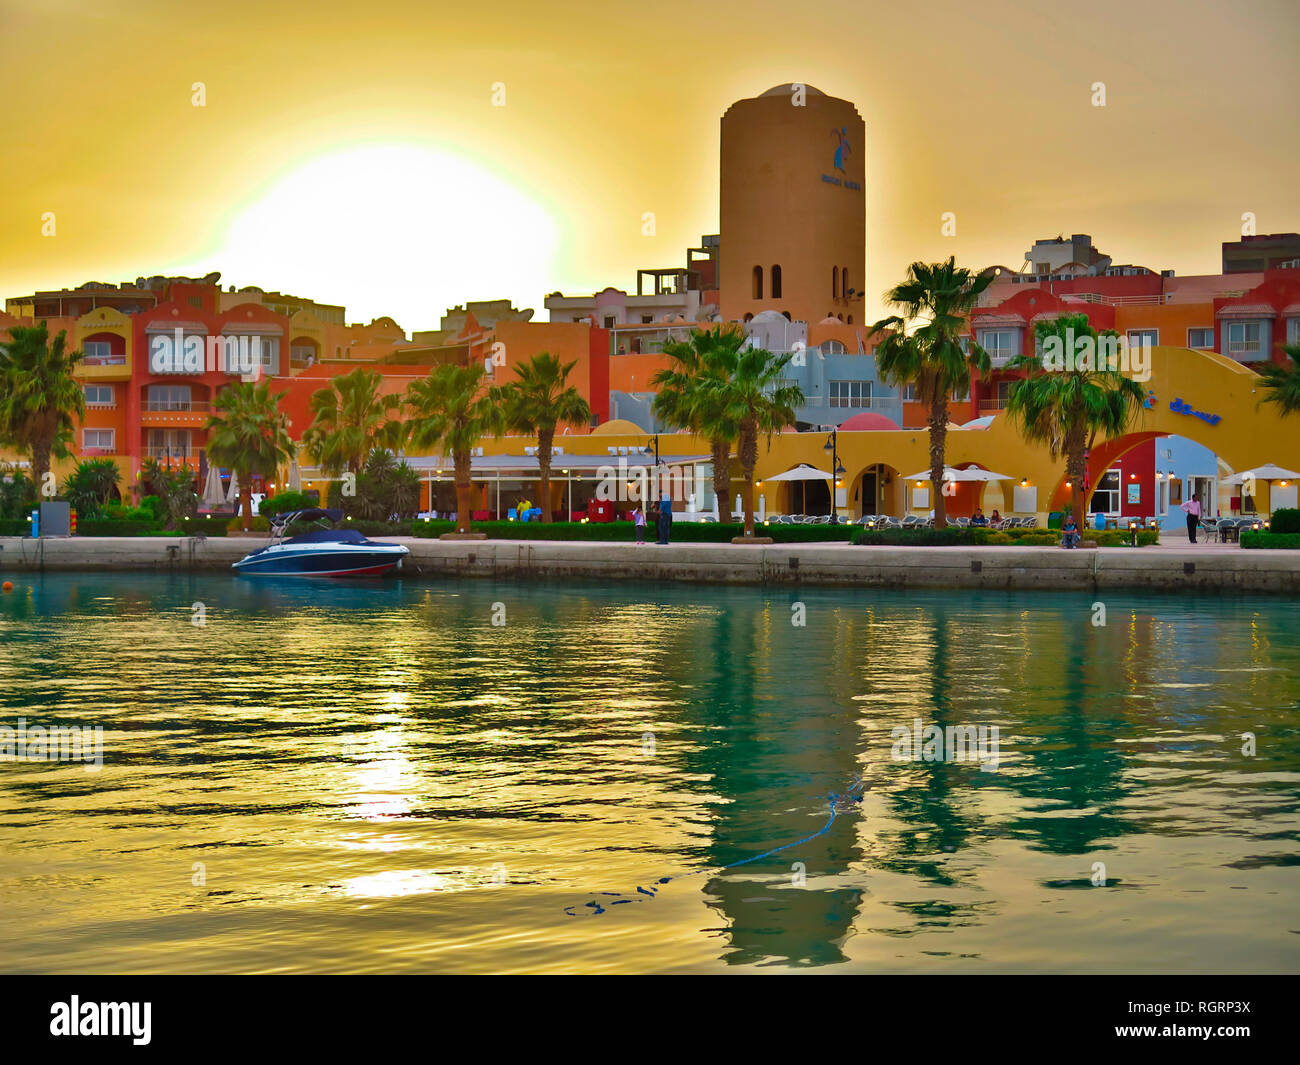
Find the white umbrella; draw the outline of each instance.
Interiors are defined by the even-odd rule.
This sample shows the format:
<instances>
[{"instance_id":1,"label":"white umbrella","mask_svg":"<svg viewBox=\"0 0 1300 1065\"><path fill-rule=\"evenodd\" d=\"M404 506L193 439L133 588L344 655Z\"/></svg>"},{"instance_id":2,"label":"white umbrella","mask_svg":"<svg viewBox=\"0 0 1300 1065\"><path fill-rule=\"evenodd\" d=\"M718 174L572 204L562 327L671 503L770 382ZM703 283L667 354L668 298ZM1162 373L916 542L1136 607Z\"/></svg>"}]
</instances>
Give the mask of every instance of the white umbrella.
<instances>
[{"instance_id":1,"label":"white umbrella","mask_svg":"<svg viewBox=\"0 0 1300 1065\"><path fill-rule=\"evenodd\" d=\"M1262 466L1247 470L1230 476L1225 479L1225 483L1232 484L1240 484L1248 480L1263 481L1300 479L1300 473L1283 468L1273 464L1267 464Z\"/></svg>"},{"instance_id":2,"label":"white umbrella","mask_svg":"<svg viewBox=\"0 0 1300 1065\"><path fill-rule=\"evenodd\" d=\"M743 508L742 496L739 492L736 497L734 514L739 515L743 513L742 507Z\"/></svg>"},{"instance_id":3,"label":"white umbrella","mask_svg":"<svg viewBox=\"0 0 1300 1065\"><path fill-rule=\"evenodd\" d=\"M222 487L219 467L214 463L209 462L207 478L205 484L202 501L207 507L215 507L225 502L225 496Z\"/></svg>"},{"instance_id":4,"label":"white umbrella","mask_svg":"<svg viewBox=\"0 0 1300 1065\"><path fill-rule=\"evenodd\" d=\"M942 475L942 479L946 481L951 481L960 479L958 475L961 472L950 466L945 466ZM907 476L903 479L910 481L930 481L930 472L927 468L927 470Z\"/></svg>"},{"instance_id":5,"label":"white umbrella","mask_svg":"<svg viewBox=\"0 0 1300 1065\"><path fill-rule=\"evenodd\" d=\"M793 469L780 474L764 478L768 482L823 480L829 481L833 478L830 474L805 463L801 464Z\"/></svg>"},{"instance_id":6,"label":"white umbrella","mask_svg":"<svg viewBox=\"0 0 1300 1065\"><path fill-rule=\"evenodd\" d=\"M293 492L301 492L302 488L301 483L301 477L299 464L296 455L291 464L289 474L287 490Z\"/></svg>"},{"instance_id":7,"label":"white umbrella","mask_svg":"<svg viewBox=\"0 0 1300 1065\"><path fill-rule=\"evenodd\" d=\"M956 481L985 482L1014 480L1016 478L991 471L975 468L957 471Z\"/></svg>"},{"instance_id":8,"label":"white umbrella","mask_svg":"<svg viewBox=\"0 0 1300 1065\"><path fill-rule=\"evenodd\" d=\"M226 502L239 502L240 490L236 474L232 469L230 476L228 491L226 498Z\"/></svg>"},{"instance_id":9,"label":"white umbrella","mask_svg":"<svg viewBox=\"0 0 1300 1065\"><path fill-rule=\"evenodd\" d=\"M766 500L764 494L759 494L758 522L766 521Z\"/></svg>"}]
</instances>

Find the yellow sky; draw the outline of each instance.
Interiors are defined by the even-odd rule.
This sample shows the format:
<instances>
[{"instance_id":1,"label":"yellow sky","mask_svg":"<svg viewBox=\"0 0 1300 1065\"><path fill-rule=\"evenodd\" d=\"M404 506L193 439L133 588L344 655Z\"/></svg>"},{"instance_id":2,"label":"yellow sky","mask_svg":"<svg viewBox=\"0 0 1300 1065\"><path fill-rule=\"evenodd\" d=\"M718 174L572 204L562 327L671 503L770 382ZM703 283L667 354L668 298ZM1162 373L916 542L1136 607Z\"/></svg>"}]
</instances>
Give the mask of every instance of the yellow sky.
<instances>
[{"instance_id":1,"label":"yellow sky","mask_svg":"<svg viewBox=\"0 0 1300 1065\"><path fill-rule=\"evenodd\" d=\"M1259 232L1299 231L1300 7L1292 0L1224 4L1217 0L1097 0L1089 4L935 1L923 7L856 0L518 2L451 5L395 0L382 4L229 0L217 6L135 0L0 0L0 125L8 164L0 170L0 295L160 273L223 273L223 284L253 285L347 305L349 321L390 314L408 330L433 328L450 304L507 296L545 321L544 294L634 286L636 268L679 265L701 234L718 231L718 120L731 101L797 80L855 102L867 125L867 292L882 293L916 257L1018 267L1033 239L1085 231L1115 260L1192 273L1218 271L1220 242L1238 237L1243 212L1255 212ZM957 236L940 236L942 212L956 212ZM1107 107L1092 107L1092 83L1105 82ZM207 106L192 106L192 83L204 82ZM55 236L41 236L43 214L54 211ZM643 212L655 213L655 235L642 235ZM494 83L504 83L505 106L493 106Z\"/></svg>"}]
</instances>

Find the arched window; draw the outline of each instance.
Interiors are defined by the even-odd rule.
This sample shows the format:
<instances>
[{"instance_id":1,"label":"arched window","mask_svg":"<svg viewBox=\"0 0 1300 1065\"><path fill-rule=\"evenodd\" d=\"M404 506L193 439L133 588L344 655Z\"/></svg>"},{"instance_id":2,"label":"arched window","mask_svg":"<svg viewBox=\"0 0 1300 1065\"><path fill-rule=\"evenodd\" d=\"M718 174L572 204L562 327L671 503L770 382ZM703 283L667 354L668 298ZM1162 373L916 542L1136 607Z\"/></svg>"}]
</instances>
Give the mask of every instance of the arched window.
<instances>
[{"instance_id":1,"label":"arched window","mask_svg":"<svg viewBox=\"0 0 1300 1065\"><path fill-rule=\"evenodd\" d=\"M835 299L839 296L839 267L832 267L832 298Z\"/></svg>"},{"instance_id":2,"label":"arched window","mask_svg":"<svg viewBox=\"0 0 1300 1065\"><path fill-rule=\"evenodd\" d=\"M747 312L744 316L743 321L748 322L752 320L754 316L753 316L752 312Z\"/></svg>"},{"instance_id":3,"label":"arched window","mask_svg":"<svg viewBox=\"0 0 1300 1065\"><path fill-rule=\"evenodd\" d=\"M847 324L854 325L854 320L851 314L847 318Z\"/></svg>"},{"instance_id":4,"label":"arched window","mask_svg":"<svg viewBox=\"0 0 1300 1065\"><path fill-rule=\"evenodd\" d=\"M763 297L763 270L761 266L755 265L752 272L752 298L760 301Z\"/></svg>"},{"instance_id":5,"label":"arched window","mask_svg":"<svg viewBox=\"0 0 1300 1065\"><path fill-rule=\"evenodd\" d=\"M782 267L778 264L774 264L771 268L770 278L771 280L771 295L772 299L778 299L782 298Z\"/></svg>"},{"instance_id":6,"label":"arched window","mask_svg":"<svg viewBox=\"0 0 1300 1065\"><path fill-rule=\"evenodd\" d=\"M851 293L849 282L849 275L847 267L841 267L841 294L847 299Z\"/></svg>"}]
</instances>

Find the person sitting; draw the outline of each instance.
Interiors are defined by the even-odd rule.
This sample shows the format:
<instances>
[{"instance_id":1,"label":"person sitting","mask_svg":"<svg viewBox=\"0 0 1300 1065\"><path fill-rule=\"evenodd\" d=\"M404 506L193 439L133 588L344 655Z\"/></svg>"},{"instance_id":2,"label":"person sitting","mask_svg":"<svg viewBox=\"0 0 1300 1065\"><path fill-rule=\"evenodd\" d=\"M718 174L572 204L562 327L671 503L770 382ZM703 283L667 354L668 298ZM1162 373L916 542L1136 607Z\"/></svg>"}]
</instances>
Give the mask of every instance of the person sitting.
<instances>
[{"instance_id":1,"label":"person sitting","mask_svg":"<svg viewBox=\"0 0 1300 1065\"><path fill-rule=\"evenodd\" d=\"M972 526L978 526L982 527L988 525L988 519L984 514L981 507L977 507L975 512L968 523Z\"/></svg>"},{"instance_id":2,"label":"person sitting","mask_svg":"<svg viewBox=\"0 0 1300 1065\"><path fill-rule=\"evenodd\" d=\"M1003 519L998 510L995 508L992 513L989 522L989 527L992 529L1000 529L1003 524Z\"/></svg>"},{"instance_id":3,"label":"person sitting","mask_svg":"<svg viewBox=\"0 0 1300 1065\"><path fill-rule=\"evenodd\" d=\"M1067 548L1077 548L1081 539L1077 525L1072 514L1067 514L1062 525L1062 535L1061 546Z\"/></svg>"}]
</instances>

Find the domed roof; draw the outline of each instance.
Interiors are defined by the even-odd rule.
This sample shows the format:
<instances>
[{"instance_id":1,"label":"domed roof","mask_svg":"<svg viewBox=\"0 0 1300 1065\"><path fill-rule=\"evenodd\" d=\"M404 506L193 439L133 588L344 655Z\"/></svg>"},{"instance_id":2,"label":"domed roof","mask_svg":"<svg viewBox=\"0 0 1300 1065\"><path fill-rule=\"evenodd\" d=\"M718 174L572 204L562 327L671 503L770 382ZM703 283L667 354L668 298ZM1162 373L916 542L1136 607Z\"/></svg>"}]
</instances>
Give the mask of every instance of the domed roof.
<instances>
[{"instance_id":1,"label":"domed roof","mask_svg":"<svg viewBox=\"0 0 1300 1065\"><path fill-rule=\"evenodd\" d=\"M623 419L613 419L602 424L591 430L591 435L645 435L645 430L631 421Z\"/></svg>"},{"instance_id":2,"label":"domed roof","mask_svg":"<svg viewBox=\"0 0 1300 1065\"><path fill-rule=\"evenodd\" d=\"M786 83L786 84L775 86L762 93L760 97L783 96L788 96L795 90L795 83ZM808 84L803 84L803 88L807 95L818 96L824 96L825 93Z\"/></svg>"},{"instance_id":3,"label":"domed roof","mask_svg":"<svg viewBox=\"0 0 1300 1065\"><path fill-rule=\"evenodd\" d=\"M846 324L842 320L834 316L829 316L816 323L819 325L829 325L838 326Z\"/></svg>"},{"instance_id":4,"label":"domed roof","mask_svg":"<svg viewBox=\"0 0 1300 1065\"><path fill-rule=\"evenodd\" d=\"M784 324L788 321L782 313L771 309L758 312L751 321L760 323L767 322L780 322Z\"/></svg>"},{"instance_id":5,"label":"domed roof","mask_svg":"<svg viewBox=\"0 0 1300 1065\"><path fill-rule=\"evenodd\" d=\"M899 425L884 415L872 412L862 412L852 416L841 423L838 427L840 431L896 431L900 429Z\"/></svg>"}]
</instances>

